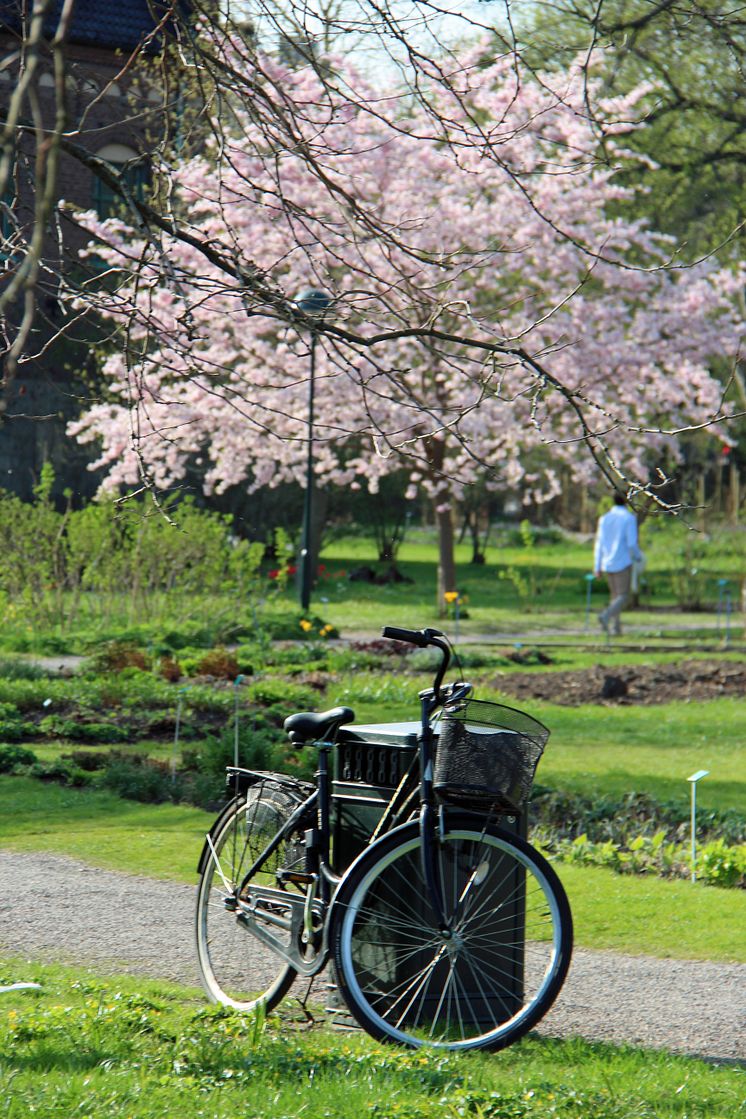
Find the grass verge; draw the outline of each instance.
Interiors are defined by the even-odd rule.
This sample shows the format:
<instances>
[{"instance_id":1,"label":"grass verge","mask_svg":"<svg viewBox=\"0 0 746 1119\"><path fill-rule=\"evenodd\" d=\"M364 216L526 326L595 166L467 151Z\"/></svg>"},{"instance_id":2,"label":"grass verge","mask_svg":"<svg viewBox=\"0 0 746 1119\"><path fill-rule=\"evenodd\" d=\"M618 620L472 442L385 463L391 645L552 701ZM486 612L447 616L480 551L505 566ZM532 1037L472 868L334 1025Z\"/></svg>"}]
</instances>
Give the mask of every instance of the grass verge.
<instances>
[{"instance_id":1,"label":"grass verge","mask_svg":"<svg viewBox=\"0 0 746 1119\"><path fill-rule=\"evenodd\" d=\"M257 1119L296 1119L300 1114L318 1119L347 1119L351 1115L376 1119L553 1119L736 1119L743 1114L744 1071L637 1048L530 1038L497 1055L448 1055L383 1048L363 1035L335 1033L322 1025L312 1029L260 1022L221 1009L197 1007L190 991L145 981L99 979L83 971L26 965L22 978L40 982L43 990L6 994L0 1003L0 1065L5 1115L13 1119L29 1116L107 1115L110 1119L231 1118L239 1109ZM18 978L18 963L4 961L2 980Z\"/></svg>"}]
</instances>

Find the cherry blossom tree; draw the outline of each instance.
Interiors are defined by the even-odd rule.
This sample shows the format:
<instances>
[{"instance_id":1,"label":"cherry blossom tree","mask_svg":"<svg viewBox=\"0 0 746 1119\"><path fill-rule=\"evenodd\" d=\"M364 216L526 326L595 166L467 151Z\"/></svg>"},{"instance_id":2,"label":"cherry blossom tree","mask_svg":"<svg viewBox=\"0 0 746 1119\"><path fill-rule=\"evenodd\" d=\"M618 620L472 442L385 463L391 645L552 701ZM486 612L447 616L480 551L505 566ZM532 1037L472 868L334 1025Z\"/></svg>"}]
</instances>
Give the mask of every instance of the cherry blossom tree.
<instances>
[{"instance_id":1,"label":"cherry blossom tree","mask_svg":"<svg viewBox=\"0 0 746 1119\"><path fill-rule=\"evenodd\" d=\"M200 54L203 70L220 92L202 150L164 173L161 197L149 203L130 198L124 218L101 223L91 214L79 217L95 240L90 253L109 267L108 283L89 288L83 300L115 328L115 343L104 365L109 397L91 407L71 430L82 441L99 441L108 486L171 487L198 465L208 492L242 484L252 489L302 477L306 459L310 356L315 362L314 468L317 485L377 486L384 473L408 467L412 494L419 489L434 502L440 537L440 595L456 588L452 518L453 503L477 478L494 487L519 486L532 501L557 493L559 464L568 464L578 479L597 471L632 492L649 490L650 459L685 428L724 420L723 387L708 371L712 355L736 356L740 326L731 304L743 276L707 263L679 270L673 245L638 222L618 217L626 192L614 178L634 96L606 104L599 96L590 120L585 66L550 75L530 75L515 52L497 49L493 38L439 59L414 58L415 80L405 93L388 73L375 81L334 56L289 69L245 39L212 26ZM331 310L320 319L303 311L296 296L308 286L328 293ZM220 57L219 82L209 65Z\"/></svg>"},{"instance_id":2,"label":"cherry blossom tree","mask_svg":"<svg viewBox=\"0 0 746 1119\"><path fill-rule=\"evenodd\" d=\"M98 441L109 487L171 487L196 465L209 492L241 484L253 489L304 476L311 349L315 367L314 472L318 484L376 488L383 474L407 466L411 485L433 500L441 542L441 594L454 589L452 505L476 478L493 487L519 487L533 501L558 491L558 465L567 463L579 480L600 469L613 484L650 492L650 459L687 427L726 420L722 387L708 372L711 355L736 356L739 326L730 305L741 275L706 264L678 270L675 247L639 222L618 216L629 193L615 180L635 95L609 103L596 96L589 115L586 66L551 75L531 74L511 45L495 34L471 46L424 53L388 8L378 30L406 47L397 72L359 73L346 60L296 45L294 69L259 49L256 35L208 17L179 42L179 63L193 78L190 105L205 104L180 151L199 151L179 160L164 149L157 194L147 201L129 196L116 172L66 138L63 145L123 197L124 216L101 224L93 215L76 216L93 238L96 283L69 291L69 305L93 310L113 327L113 345L103 367L109 390L72 428L79 441ZM328 294L331 310L320 319L302 310L297 294L310 286Z\"/></svg>"}]
</instances>

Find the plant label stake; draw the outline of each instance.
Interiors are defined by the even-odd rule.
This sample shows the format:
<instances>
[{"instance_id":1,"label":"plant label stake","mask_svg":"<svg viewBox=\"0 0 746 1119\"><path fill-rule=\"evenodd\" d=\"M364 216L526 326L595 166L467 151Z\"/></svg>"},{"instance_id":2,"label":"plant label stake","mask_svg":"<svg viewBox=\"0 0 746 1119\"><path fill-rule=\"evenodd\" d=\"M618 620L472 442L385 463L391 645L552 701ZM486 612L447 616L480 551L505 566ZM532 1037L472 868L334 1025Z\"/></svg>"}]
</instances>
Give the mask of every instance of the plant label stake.
<instances>
[{"instance_id":1,"label":"plant label stake","mask_svg":"<svg viewBox=\"0 0 746 1119\"><path fill-rule=\"evenodd\" d=\"M234 767L237 769L239 765L239 694L238 690L245 677L240 673L236 678L233 685L234 689Z\"/></svg>"},{"instance_id":2,"label":"plant label stake","mask_svg":"<svg viewBox=\"0 0 746 1119\"><path fill-rule=\"evenodd\" d=\"M698 782L710 773L706 770L699 770L688 778L691 785L691 855L692 867L691 880L696 882L696 792Z\"/></svg>"}]
</instances>

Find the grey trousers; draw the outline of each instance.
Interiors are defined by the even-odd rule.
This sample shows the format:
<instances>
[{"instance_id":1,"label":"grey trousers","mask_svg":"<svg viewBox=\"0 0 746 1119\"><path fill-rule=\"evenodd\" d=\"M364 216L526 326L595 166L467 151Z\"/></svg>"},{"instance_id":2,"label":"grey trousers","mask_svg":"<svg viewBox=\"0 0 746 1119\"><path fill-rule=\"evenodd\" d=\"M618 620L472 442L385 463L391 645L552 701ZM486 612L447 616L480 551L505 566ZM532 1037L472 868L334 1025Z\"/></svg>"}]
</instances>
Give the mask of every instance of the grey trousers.
<instances>
[{"instance_id":1,"label":"grey trousers","mask_svg":"<svg viewBox=\"0 0 746 1119\"><path fill-rule=\"evenodd\" d=\"M630 596L631 588L632 565L617 572L604 572L609 586L610 604L599 614L599 618L604 625L611 628L616 633L621 632L620 615Z\"/></svg>"}]
</instances>

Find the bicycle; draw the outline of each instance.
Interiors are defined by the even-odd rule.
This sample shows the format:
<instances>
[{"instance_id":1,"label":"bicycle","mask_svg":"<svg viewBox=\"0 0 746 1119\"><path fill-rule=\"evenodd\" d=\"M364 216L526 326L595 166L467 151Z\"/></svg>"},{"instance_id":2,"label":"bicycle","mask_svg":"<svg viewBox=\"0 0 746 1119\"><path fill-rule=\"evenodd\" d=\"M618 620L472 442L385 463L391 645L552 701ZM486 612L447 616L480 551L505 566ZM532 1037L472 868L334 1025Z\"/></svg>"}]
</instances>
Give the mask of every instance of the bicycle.
<instances>
[{"instance_id":1,"label":"bicycle","mask_svg":"<svg viewBox=\"0 0 746 1119\"><path fill-rule=\"evenodd\" d=\"M428 1045L448 1050L500 1049L518 1040L547 1012L563 985L572 952L572 918L564 889L549 863L514 830L496 825L498 814L519 821L549 731L525 713L471 698L472 686L464 680L442 686L451 656L451 645L441 631L384 627L383 637L439 650L441 657L432 686L420 693L421 710L410 764L401 767L379 820L362 851L347 865L334 865L340 832L333 829L330 756L360 739L350 707L291 715L284 724L291 741L318 749L315 782L231 767L228 772L234 795L207 835L199 865L196 932L200 975L209 999L243 1010L270 1010L280 1002L297 976L314 978L332 961L341 996L355 1021L375 1038L414 1047Z\"/></svg>"}]
</instances>

